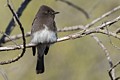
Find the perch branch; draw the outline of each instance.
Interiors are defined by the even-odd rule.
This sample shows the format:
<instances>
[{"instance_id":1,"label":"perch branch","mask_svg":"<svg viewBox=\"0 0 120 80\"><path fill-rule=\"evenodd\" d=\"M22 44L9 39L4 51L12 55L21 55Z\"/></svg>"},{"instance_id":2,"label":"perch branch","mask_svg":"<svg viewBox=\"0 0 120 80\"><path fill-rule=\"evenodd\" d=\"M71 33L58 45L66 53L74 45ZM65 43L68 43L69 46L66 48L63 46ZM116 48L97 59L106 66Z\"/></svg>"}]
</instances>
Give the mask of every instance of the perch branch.
<instances>
[{"instance_id":1,"label":"perch branch","mask_svg":"<svg viewBox=\"0 0 120 80\"><path fill-rule=\"evenodd\" d=\"M84 30L88 30L86 29L90 27L102 19L117 11L120 9L120 6L118 6L113 9L104 14L100 17L94 20L90 23L85 26L79 25L70 27L66 27L62 29L59 29L58 32L62 32L71 31L80 30L84 29L83 33L84 32L86 31ZM19 39L22 37L22 34L18 34L18 35L11 36L10 38L14 40ZM26 37L30 36L30 32L28 32L25 34L25 38ZM10 40L11 39L5 38L5 42L9 42ZM118 31L119 31L119 30L118 29ZM117 32L117 31L116 30L116 32Z\"/></svg>"},{"instance_id":2,"label":"perch branch","mask_svg":"<svg viewBox=\"0 0 120 80\"><path fill-rule=\"evenodd\" d=\"M67 31L82 30L84 29L84 26L81 25L73 26L72 27L65 27L63 29L58 29L58 32L67 32ZM12 40L17 40L17 39L20 39L22 37L22 34L14 35L13 36L9 36L9 38L8 38L7 37L5 38L5 42L8 42ZM27 33L25 33L25 37L29 37L31 35L31 32L27 32ZM9 38L10 38L10 39Z\"/></svg>"},{"instance_id":3,"label":"perch branch","mask_svg":"<svg viewBox=\"0 0 120 80\"><path fill-rule=\"evenodd\" d=\"M103 28L109 25L111 25L119 21L120 20L120 16L112 20L102 24L103 25L98 26L95 28L91 28L88 30L86 30L84 34L80 34L80 32L69 35L58 39L57 42L60 42L73 39L84 37L86 35L88 35L94 33L102 33L103 34L112 36L118 39L120 39L120 36L117 34L109 31L109 34L107 31L103 30L100 29ZM13 50L18 49L22 49L20 47L16 46L12 47L0 47L0 51ZM32 46L36 46L33 44L30 46L27 45L26 47L28 48Z\"/></svg>"}]
</instances>

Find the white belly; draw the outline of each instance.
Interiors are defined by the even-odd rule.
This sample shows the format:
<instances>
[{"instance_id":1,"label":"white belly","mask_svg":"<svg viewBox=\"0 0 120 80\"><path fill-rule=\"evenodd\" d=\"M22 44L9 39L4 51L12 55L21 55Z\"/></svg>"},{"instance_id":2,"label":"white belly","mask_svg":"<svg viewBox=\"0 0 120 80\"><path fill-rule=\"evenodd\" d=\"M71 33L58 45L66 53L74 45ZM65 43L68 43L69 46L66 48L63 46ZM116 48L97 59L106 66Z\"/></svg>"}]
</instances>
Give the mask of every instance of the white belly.
<instances>
[{"instance_id":1,"label":"white belly","mask_svg":"<svg viewBox=\"0 0 120 80\"><path fill-rule=\"evenodd\" d=\"M36 44L41 43L49 43L50 41L50 43L58 41L57 40L57 38L55 32L51 31L46 28L43 30L41 30L34 33L31 35L33 36L31 42Z\"/></svg>"}]
</instances>

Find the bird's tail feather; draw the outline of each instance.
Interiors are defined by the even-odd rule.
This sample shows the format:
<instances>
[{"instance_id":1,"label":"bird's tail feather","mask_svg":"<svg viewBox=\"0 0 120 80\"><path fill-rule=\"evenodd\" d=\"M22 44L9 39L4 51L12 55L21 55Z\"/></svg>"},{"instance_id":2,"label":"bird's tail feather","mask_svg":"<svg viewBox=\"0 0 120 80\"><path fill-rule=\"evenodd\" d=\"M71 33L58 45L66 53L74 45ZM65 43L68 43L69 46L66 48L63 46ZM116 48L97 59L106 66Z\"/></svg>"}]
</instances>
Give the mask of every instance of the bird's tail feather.
<instances>
[{"instance_id":1,"label":"bird's tail feather","mask_svg":"<svg viewBox=\"0 0 120 80\"><path fill-rule=\"evenodd\" d=\"M44 55L42 56L37 59L36 72L37 74L45 72L44 71Z\"/></svg>"},{"instance_id":2,"label":"bird's tail feather","mask_svg":"<svg viewBox=\"0 0 120 80\"><path fill-rule=\"evenodd\" d=\"M39 44L38 46L37 44L38 56L37 54L37 59L36 72L37 74L45 72L44 71L44 52L46 47L47 46L43 44Z\"/></svg>"}]
</instances>

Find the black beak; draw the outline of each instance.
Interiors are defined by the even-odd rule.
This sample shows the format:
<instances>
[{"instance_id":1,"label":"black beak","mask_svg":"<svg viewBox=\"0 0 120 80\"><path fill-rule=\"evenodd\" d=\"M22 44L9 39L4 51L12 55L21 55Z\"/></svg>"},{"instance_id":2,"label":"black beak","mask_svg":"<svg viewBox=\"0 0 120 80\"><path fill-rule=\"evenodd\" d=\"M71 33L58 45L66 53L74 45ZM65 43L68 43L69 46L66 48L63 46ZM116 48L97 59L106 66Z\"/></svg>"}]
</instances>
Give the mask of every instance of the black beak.
<instances>
[{"instance_id":1,"label":"black beak","mask_svg":"<svg viewBox=\"0 0 120 80\"><path fill-rule=\"evenodd\" d=\"M57 14L61 12L55 12L52 14Z\"/></svg>"}]
</instances>

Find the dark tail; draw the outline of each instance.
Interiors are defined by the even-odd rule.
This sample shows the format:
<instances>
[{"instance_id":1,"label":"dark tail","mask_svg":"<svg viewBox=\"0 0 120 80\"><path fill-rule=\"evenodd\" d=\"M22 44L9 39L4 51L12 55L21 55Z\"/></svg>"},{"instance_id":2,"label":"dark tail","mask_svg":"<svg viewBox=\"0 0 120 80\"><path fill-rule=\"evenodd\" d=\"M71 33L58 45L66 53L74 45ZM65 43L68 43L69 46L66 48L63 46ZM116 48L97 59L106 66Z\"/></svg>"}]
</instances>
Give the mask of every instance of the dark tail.
<instances>
[{"instance_id":1,"label":"dark tail","mask_svg":"<svg viewBox=\"0 0 120 80\"><path fill-rule=\"evenodd\" d=\"M37 74L42 73L45 71L44 66L44 54L47 54L49 49L49 46L46 46L46 44L39 44L41 45L37 45L38 55L37 59L36 72Z\"/></svg>"},{"instance_id":2,"label":"dark tail","mask_svg":"<svg viewBox=\"0 0 120 80\"><path fill-rule=\"evenodd\" d=\"M37 59L36 72L37 74L45 72L44 71L44 55L42 56Z\"/></svg>"}]
</instances>

